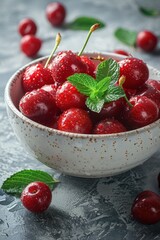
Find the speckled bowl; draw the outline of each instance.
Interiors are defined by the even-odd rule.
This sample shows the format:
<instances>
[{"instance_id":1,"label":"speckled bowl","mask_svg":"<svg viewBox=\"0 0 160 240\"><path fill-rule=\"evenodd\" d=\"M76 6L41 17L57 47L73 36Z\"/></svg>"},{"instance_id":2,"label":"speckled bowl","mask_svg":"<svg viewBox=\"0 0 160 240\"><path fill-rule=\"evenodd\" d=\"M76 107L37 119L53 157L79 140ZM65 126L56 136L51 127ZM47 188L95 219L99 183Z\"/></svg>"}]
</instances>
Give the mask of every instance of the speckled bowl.
<instances>
[{"instance_id":1,"label":"speckled bowl","mask_svg":"<svg viewBox=\"0 0 160 240\"><path fill-rule=\"evenodd\" d=\"M160 148L160 120L157 121L145 127L135 130L123 133L105 135L79 134L69 133L52 129L36 123L22 115L18 108L19 99L24 95L22 88L21 81L22 74L27 66L39 62L43 62L47 58L41 58L25 66L16 72L9 80L5 90L5 99L8 115L13 129L21 144L23 144L25 150L29 152L37 159L48 166L58 171L72 176L96 178L101 177L110 176L121 173L141 164L153 155ZM150 74L150 78L160 80L160 72L149 66ZM104 57L111 57L115 59L120 60L124 58L123 56L115 54L105 53ZM94 53L88 55L94 55Z\"/></svg>"}]
</instances>

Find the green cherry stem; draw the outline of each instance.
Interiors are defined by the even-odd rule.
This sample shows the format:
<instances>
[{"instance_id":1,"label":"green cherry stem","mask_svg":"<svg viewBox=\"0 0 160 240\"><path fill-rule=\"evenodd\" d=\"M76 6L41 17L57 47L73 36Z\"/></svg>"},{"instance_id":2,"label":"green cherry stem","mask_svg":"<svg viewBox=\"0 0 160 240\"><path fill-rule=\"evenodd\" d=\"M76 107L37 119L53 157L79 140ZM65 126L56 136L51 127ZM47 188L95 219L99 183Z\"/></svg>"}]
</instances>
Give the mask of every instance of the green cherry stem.
<instances>
[{"instance_id":1,"label":"green cherry stem","mask_svg":"<svg viewBox=\"0 0 160 240\"><path fill-rule=\"evenodd\" d=\"M123 86L123 85L126 79L126 77L122 75L119 80L119 85L124 91ZM124 97L127 103L130 107L134 107L133 106L129 101L126 95L127 94L124 94ZM124 92L125 93L125 90Z\"/></svg>"},{"instance_id":2,"label":"green cherry stem","mask_svg":"<svg viewBox=\"0 0 160 240\"><path fill-rule=\"evenodd\" d=\"M58 47L61 41L61 36L59 32L56 36L55 43L54 47L50 55L45 64L44 68L48 68L47 67L50 61Z\"/></svg>"},{"instance_id":3,"label":"green cherry stem","mask_svg":"<svg viewBox=\"0 0 160 240\"><path fill-rule=\"evenodd\" d=\"M91 35L94 31L100 27L100 24L96 23L97 24L92 25L88 33L87 37L83 46L81 50L79 51L78 56L81 56L86 46Z\"/></svg>"}]
</instances>

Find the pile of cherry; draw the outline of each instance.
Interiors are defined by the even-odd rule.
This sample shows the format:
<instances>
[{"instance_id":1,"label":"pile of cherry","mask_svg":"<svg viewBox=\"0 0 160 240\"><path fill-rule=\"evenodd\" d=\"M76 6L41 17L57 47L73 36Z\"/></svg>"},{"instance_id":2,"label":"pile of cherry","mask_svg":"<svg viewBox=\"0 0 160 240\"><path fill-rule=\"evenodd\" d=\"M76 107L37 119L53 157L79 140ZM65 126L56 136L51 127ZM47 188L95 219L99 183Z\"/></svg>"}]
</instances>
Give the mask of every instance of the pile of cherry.
<instances>
[{"instance_id":1,"label":"pile of cherry","mask_svg":"<svg viewBox=\"0 0 160 240\"><path fill-rule=\"evenodd\" d=\"M142 60L132 57L126 58L118 62L119 70L119 80L114 84L120 87L122 78L123 79L123 83L122 87L126 97L120 97L119 99L104 103L100 111L93 111L87 107L86 100L88 93L84 94L84 88L83 90L83 94L67 79L76 74L84 73L83 77L86 76L92 79L92 83L95 83L97 67L94 60L82 54L84 49L84 46L78 55L70 51L63 51L56 54L54 58L52 57L60 42L61 38L60 34L57 34L55 46L50 56L45 64L38 63L26 68L22 77L22 83L25 95L20 99L19 108L23 115L36 122L52 128L67 132L86 134L108 134L124 132L143 127L159 119L160 115L160 82L149 78L149 70L147 66ZM84 45L85 46L92 32L99 27L97 23L91 27ZM102 57L96 56L98 60L105 61ZM104 80L102 85L105 85Z\"/></svg>"}]
</instances>

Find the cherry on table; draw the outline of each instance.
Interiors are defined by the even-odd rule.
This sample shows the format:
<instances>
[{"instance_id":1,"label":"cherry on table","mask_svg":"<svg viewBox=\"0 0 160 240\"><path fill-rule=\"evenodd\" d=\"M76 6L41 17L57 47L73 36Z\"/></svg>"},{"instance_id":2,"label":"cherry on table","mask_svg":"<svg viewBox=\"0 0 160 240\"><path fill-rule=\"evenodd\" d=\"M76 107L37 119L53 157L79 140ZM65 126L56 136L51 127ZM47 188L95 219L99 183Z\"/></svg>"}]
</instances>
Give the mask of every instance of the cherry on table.
<instances>
[{"instance_id":1,"label":"cherry on table","mask_svg":"<svg viewBox=\"0 0 160 240\"><path fill-rule=\"evenodd\" d=\"M160 221L160 196L155 193L151 191L146 190L146 191L141 192L135 199L132 206L131 211L133 218L141 223L146 224L154 224Z\"/></svg>"},{"instance_id":2,"label":"cherry on table","mask_svg":"<svg viewBox=\"0 0 160 240\"><path fill-rule=\"evenodd\" d=\"M21 199L23 206L29 210L29 211L37 213L40 213L48 209L52 199L52 193L49 187L45 183L41 182L33 182L26 186L21 195Z\"/></svg>"},{"instance_id":3,"label":"cherry on table","mask_svg":"<svg viewBox=\"0 0 160 240\"><path fill-rule=\"evenodd\" d=\"M64 5L59 2L51 2L53 3L49 3L46 8L46 16L48 20L52 25L52 26L59 27L63 24L66 16L66 10L64 6Z\"/></svg>"},{"instance_id":4,"label":"cherry on table","mask_svg":"<svg viewBox=\"0 0 160 240\"><path fill-rule=\"evenodd\" d=\"M20 42L20 48L21 50L26 56L31 57L35 56L39 51L41 47L42 43L42 40L40 38L36 37L33 35L26 35L24 36L23 36Z\"/></svg>"},{"instance_id":5,"label":"cherry on table","mask_svg":"<svg viewBox=\"0 0 160 240\"><path fill-rule=\"evenodd\" d=\"M157 46L158 42L158 38L154 33L150 31L145 30L140 32L139 32L137 36L136 43L136 45L142 49L143 50L147 52L151 52L155 50Z\"/></svg>"},{"instance_id":6,"label":"cherry on table","mask_svg":"<svg viewBox=\"0 0 160 240\"><path fill-rule=\"evenodd\" d=\"M30 18L25 18L21 20L18 26L18 31L21 36L24 36L29 34L30 35L35 35L37 31L37 26L34 20Z\"/></svg>"}]
</instances>

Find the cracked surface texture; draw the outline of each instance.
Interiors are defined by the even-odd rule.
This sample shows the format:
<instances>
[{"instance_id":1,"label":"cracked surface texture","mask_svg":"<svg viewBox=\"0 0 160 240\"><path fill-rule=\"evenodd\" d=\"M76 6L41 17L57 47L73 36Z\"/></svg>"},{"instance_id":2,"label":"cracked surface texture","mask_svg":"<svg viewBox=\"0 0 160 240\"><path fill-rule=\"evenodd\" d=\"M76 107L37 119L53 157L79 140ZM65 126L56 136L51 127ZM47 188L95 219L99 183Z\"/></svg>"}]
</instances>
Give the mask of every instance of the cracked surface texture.
<instances>
[{"instance_id":1,"label":"cracked surface texture","mask_svg":"<svg viewBox=\"0 0 160 240\"><path fill-rule=\"evenodd\" d=\"M17 0L2 0L0 10L0 27L1 31L0 44L0 155L0 184L14 172L24 169L37 169L46 171L58 178L61 182L54 191L52 203L50 207L45 213L38 215L33 214L24 209L19 200L5 194L0 189L0 240L26 240L30 239L37 240L144 240L160 240L160 223L152 226L142 225L134 221L130 214L130 209L133 201L136 195L143 190L149 189L159 193L157 180L157 176L160 170L160 151L158 152L142 165L120 175L108 178L94 179L84 179L67 176L55 172L31 157L24 150L16 138L10 125L6 112L4 101L4 89L7 82L11 75L18 69L31 60L24 56L19 49L19 44L20 38L17 32L17 26L20 20L27 16L32 17L38 23L38 36L42 37L43 41L43 46L40 52L40 56L49 55L56 34L59 30L62 35L62 42L59 50L70 49L77 52L81 47L87 32L55 29L50 26L45 17L45 7L50 1L37 0L33 1L29 0L25 1ZM160 50L153 54L147 54L128 47L117 41L112 34L117 27L124 27L135 30L148 29L153 31L158 35L160 35L159 23L160 17L153 18L142 15L138 10L136 2L132 0L122 1L114 0L110 1L102 0L67 0L69 1L61 0L66 6L68 12L67 17L67 22L80 15L94 16L101 19L107 23L107 27L96 32L87 46L86 51L111 51L115 49L123 49L132 53L131 54L144 60L150 65L160 69Z\"/></svg>"}]
</instances>

